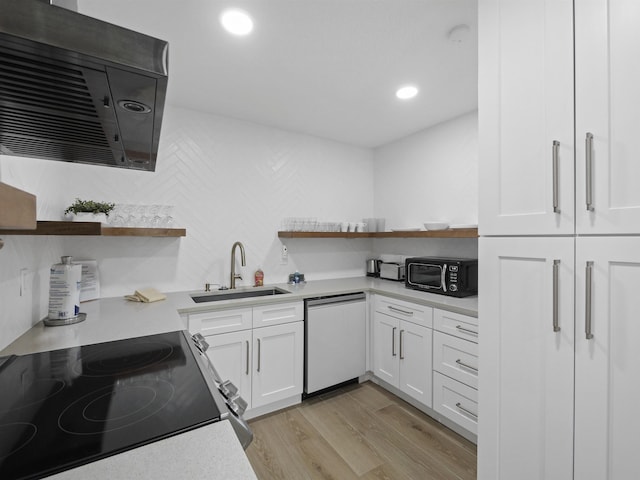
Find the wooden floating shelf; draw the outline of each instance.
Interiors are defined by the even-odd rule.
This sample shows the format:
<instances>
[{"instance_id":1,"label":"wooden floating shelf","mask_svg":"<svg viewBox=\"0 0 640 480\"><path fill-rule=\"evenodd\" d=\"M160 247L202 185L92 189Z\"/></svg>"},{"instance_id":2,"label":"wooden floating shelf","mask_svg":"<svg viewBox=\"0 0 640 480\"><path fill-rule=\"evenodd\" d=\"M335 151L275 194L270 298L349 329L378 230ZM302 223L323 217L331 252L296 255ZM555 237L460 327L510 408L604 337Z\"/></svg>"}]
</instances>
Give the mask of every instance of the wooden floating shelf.
<instances>
[{"instance_id":1,"label":"wooden floating shelf","mask_svg":"<svg viewBox=\"0 0 640 480\"><path fill-rule=\"evenodd\" d=\"M181 237L186 236L186 229L180 228L149 228L127 227L114 227L103 225L98 222L77 222L55 221L37 221L37 226L35 230L0 230L0 234L5 235L55 235L78 236L126 236L149 237Z\"/></svg>"},{"instance_id":2,"label":"wooden floating shelf","mask_svg":"<svg viewBox=\"0 0 640 480\"><path fill-rule=\"evenodd\" d=\"M349 238L353 239L358 238L478 238L478 228L461 228L459 229L454 229L427 231L407 231L385 232L365 232L361 233L341 232L320 232L278 231L278 238Z\"/></svg>"}]
</instances>

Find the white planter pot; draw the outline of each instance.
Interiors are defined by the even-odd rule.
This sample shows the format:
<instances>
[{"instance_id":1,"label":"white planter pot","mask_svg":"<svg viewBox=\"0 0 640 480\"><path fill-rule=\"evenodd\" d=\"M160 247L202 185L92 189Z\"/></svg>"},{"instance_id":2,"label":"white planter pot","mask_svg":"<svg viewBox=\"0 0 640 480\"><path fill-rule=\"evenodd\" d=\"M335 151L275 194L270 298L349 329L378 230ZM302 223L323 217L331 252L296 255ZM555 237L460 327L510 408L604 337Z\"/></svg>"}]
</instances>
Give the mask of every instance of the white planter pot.
<instances>
[{"instance_id":1,"label":"white planter pot","mask_svg":"<svg viewBox=\"0 0 640 480\"><path fill-rule=\"evenodd\" d=\"M84 212L80 212L75 214L71 214L71 220L74 222L92 222L107 223L107 215L104 213L98 213Z\"/></svg>"}]
</instances>

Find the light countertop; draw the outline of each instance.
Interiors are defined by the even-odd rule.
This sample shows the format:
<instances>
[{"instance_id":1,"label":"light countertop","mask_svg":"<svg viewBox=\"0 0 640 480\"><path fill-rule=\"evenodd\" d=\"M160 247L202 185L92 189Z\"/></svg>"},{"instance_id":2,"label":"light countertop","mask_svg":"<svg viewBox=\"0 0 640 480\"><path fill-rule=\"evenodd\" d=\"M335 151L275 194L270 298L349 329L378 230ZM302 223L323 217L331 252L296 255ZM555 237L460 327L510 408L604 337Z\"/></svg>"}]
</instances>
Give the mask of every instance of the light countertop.
<instances>
[{"instance_id":1,"label":"light countertop","mask_svg":"<svg viewBox=\"0 0 640 480\"><path fill-rule=\"evenodd\" d=\"M186 314L217 309L237 308L244 306L292 301L315 297L343 294L363 291L372 293L376 293L470 316L477 317L478 307L478 296L458 298L413 290L406 288L403 282L399 282L369 277L352 277L312 281L300 285L282 284L271 284L267 287L276 287L292 293L258 297L236 300L226 300L196 304L190 297L194 294L203 294L205 290L186 292L168 293L168 299L181 314ZM236 290L252 290L254 287L240 287ZM213 295L218 291L212 291Z\"/></svg>"},{"instance_id":2,"label":"light countertop","mask_svg":"<svg viewBox=\"0 0 640 480\"><path fill-rule=\"evenodd\" d=\"M236 438L231 424L227 421L212 424L140 447L48 477L53 480L80 480L127 479L172 480L176 479L247 480L256 480L255 474L243 450Z\"/></svg>"}]
</instances>

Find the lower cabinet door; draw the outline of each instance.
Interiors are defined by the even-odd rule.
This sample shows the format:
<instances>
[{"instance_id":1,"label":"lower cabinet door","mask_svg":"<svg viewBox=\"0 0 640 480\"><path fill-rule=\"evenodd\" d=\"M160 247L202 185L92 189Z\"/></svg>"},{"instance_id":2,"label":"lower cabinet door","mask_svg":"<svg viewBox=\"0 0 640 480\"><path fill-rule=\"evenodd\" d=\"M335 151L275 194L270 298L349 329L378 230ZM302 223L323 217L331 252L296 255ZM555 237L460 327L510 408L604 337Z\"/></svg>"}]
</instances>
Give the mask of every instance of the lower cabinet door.
<instances>
[{"instance_id":1,"label":"lower cabinet door","mask_svg":"<svg viewBox=\"0 0 640 480\"><path fill-rule=\"evenodd\" d=\"M400 364L399 375L399 389L428 407L432 407L432 329L401 320L398 336L399 343L398 356Z\"/></svg>"},{"instance_id":2,"label":"lower cabinet door","mask_svg":"<svg viewBox=\"0 0 640 480\"><path fill-rule=\"evenodd\" d=\"M470 387L437 372L434 372L433 386L434 390L433 401L433 406L434 410L473 433L477 435L478 411L478 394L477 390Z\"/></svg>"},{"instance_id":3,"label":"lower cabinet door","mask_svg":"<svg viewBox=\"0 0 640 480\"><path fill-rule=\"evenodd\" d=\"M303 321L253 329L253 338L252 409L297 395L301 395L303 390L303 362L304 334Z\"/></svg>"},{"instance_id":4,"label":"lower cabinet door","mask_svg":"<svg viewBox=\"0 0 640 480\"><path fill-rule=\"evenodd\" d=\"M374 375L395 387L399 387L399 358L398 354L399 334L399 319L375 311L374 315L373 338L374 336L373 359Z\"/></svg>"},{"instance_id":5,"label":"lower cabinet door","mask_svg":"<svg viewBox=\"0 0 640 480\"><path fill-rule=\"evenodd\" d=\"M205 338L210 347L206 352L223 381L230 380L238 389L240 395L248 404L248 408L251 408L252 377L251 366L251 352L252 330L241 331L223 334L207 336Z\"/></svg>"},{"instance_id":6,"label":"lower cabinet door","mask_svg":"<svg viewBox=\"0 0 640 480\"><path fill-rule=\"evenodd\" d=\"M493 238L481 237L479 241L479 363L478 480L537 480L542 479L569 480L573 479L574 357L574 239L569 237L521 238Z\"/></svg>"},{"instance_id":7,"label":"lower cabinet door","mask_svg":"<svg viewBox=\"0 0 640 480\"><path fill-rule=\"evenodd\" d=\"M577 240L576 263L576 348L575 413L575 480L611 480L640 478L637 437L640 426L638 407L640 400L640 294L640 237L582 237Z\"/></svg>"}]
</instances>

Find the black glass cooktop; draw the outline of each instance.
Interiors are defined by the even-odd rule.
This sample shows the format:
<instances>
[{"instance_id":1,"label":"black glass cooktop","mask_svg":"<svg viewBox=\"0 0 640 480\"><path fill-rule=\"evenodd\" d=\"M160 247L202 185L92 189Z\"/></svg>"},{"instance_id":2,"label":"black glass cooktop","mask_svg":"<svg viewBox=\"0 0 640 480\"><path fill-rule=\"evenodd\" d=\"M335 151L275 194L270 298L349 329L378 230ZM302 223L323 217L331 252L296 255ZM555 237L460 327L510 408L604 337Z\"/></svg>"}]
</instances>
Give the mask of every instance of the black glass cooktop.
<instances>
[{"instance_id":1,"label":"black glass cooktop","mask_svg":"<svg viewBox=\"0 0 640 480\"><path fill-rule=\"evenodd\" d=\"M216 421L220 414L182 331L14 357L0 367L0 478L5 480L40 478Z\"/></svg>"}]
</instances>

